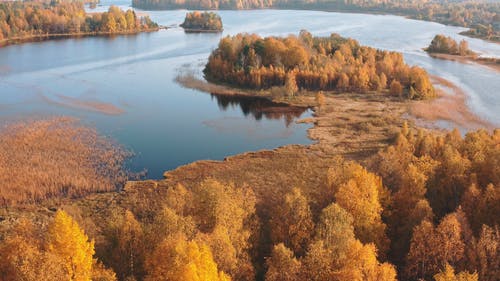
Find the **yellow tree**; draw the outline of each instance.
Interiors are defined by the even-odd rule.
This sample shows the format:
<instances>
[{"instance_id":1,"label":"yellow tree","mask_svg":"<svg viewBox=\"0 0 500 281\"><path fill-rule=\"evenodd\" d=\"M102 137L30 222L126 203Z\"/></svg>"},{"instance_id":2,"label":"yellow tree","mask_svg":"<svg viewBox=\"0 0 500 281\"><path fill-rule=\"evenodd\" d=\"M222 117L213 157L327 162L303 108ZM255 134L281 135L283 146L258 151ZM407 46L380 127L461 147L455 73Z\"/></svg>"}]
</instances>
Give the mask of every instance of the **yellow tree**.
<instances>
[{"instance_id":1,"label":"yellow tree","mask_svg":"<svg viewBox=\"0 0 500 281\"><path fill-rule=\"evenodd\" d=\"M94 249L94 242L89 240L84 232L72 218L63 211L57 211L54 219L48 227L47 232L47 245L46 245L48 252L60 257L71 281L87 281L91 280Z\"/></svg>"},{"instance_id":2,"label":"yellow tree","mask_svg":"<svg viewBox=\"0 0 500 281\"><path fill-rule=\"evenodd\" d=\"M68 280L68 275L62 265L63 261L57 256L43 251L40 246L39 236L36 232L33 224L26 220L21 220L12 230L5 234L5 238L0 243L0 280L5 281L15 281L19 280L30 281L41 281L64 280Z\"/></svg>"},{"instance_id":3,"label":"yellow tree","mask_svg":"<svg viewBox=\"0 0 500 281\"><path fill-rule=\"evenodd\" d=\"M500 276L500 231L498 227L493 228L483 225L476 247L477 256L478 262L478 268L480 280L491 281L498 280L498 276Z\"/></svg>"},{"instance_id":4,"label":"yellow tree","mask_svg":"<svg viewBox=\"0 0 500 281\"><path fill-rule=\"evenodd\" d=\"M257 219L255 213L255 196L252 190L247 187L237 187L232 184L223 184L209 178L193 189L192 215L201 233L207 234L207 243L211 248L214 258L220 269L229 274L236 279L241 280L246 280L254 277L253 268L250 260L249 251L251 244L251 234L257 232ZM225 262L233 258L237 258L237 267L236 265Z\"/></svg>"},{"instance_id":5,"label":"yellow tree","mask_svg":"<svg viewBox=\"0 0 500 281\"><path fill-rule=\"evenodd\" d=\"M295 257L292 251L286 247L283 243L274 246L272 254L270 258L266 261L268 268L265 278L266 281L296 281L301 280L299 274L301 271L301 263Z\"/></svg>"},{"instance_id":6,"label":"yellow tree","mask_svg":"<svg viewBox=\"0 0 500 281\"><path fill-rule=\"evenodd\" d=\"M333 203L322 210L319 221L316 226L316 240L322 240L326 247L338 252L347 251L351 240L355 239L352 215L335 203Z\"/></svg>"},{"instance_id":7,"label":"yellow tree","mask_svg":"<svg viewBox=\"0 0 500 281\"><path fill-rule=\"evenodd\" d=\"M297 93L298 89L298 87L296 82L295 73L293 72L289 72L288 74L287 72L285 79L285 83L284 88L287 96L293 96Z\"/></svg>"},{"instance_id":8,"label":"yellow tree","mask_svg":"<svg viewBox=\"0 0 500 281\"><path fill-rule=\"evenodd\" d=\"M400 96L403 92L403 88L399 81L395 80L393 80L390 84L390 94L396 96Z\"/></svg>"},{"instance_id":9,"label":"yellow tree","mask_svg":"<svg viewBox=\"0 0 500 281\"><path fill-rule=\"evenodd\" d=\"M385 190L382 184L381 178L369 172L358 164L351 163L347 165L346 170L348 176L347 181L336 188L335 198L338 205L350 213L354 219L354 228L356 236L364 243L375 243L379 251L384 254L387 249L388 245L388 240L385 234L386 225L382 221L381 214L383 210L380 199Z\"/></svg>"},{"instance_id":10,"label":"yellow tree","mask_svg":"<svg viewBox=\"0 0 500 281\"><path fill-rule=\"evenodd\" d=\"M455 274L454 268L447 263L446 264L444 270L435 275L434 276L435 281L477 281L478 279L478 275L479 274L475 273L472 274L464 271L465 272L460 272L459 274Z\"/></svg>"},{"instance_id":11,"label":"yellow tree","mask_svg":"<svg viewBox=\"0 0 500 281\"><path fill-rule=\"evenodd\" d=\"M289 247L299 256L303 255L307 246L314 227L312 216L306 197L301 192L299 188L294 188L291 192L285 195L284 202L278 206L277 210L272 214L271 221L272 228L271 231L271 238L275 245L282 242L288 247Z\"/></svg>"},{"instance_id":12,"label":"yellow tree","mask_svg":"<svg viewBox=\"0 0 500 281\"><path fill-rule=\"evenodd\" d=\"M374 244L368 244L364 245L354 237L353 219L351 215L335 203L334 203L323 210L316 228L316 234L315 241L310 245L309 250L303 260L303 280L314 280L318 281L335 280L360 280L358 281L382 280L387 281L392 280L396 280L396 272L393 265L386 263L381 264L377 259L377 251Z\"/></svg>"},{"instance_id":13,"label":"yellow tree","mask_svg":"<svg viewBox=\"0 0 500 281\"><path fill-rule=\"evenodd\" d=\"M437 249L438 241L436 241L436 231L434 225L427 220L423 220L419 225L414 228L409 251L407 258L406 268L406 272L408 279L428 279L439 270L439 265L437 261Z\"/></svg>"},{"instance_id":14,"label":"yellow tree","mask_svg":"<svg viewBox=\"0 0 500 281\"><path fill-rule=\"evenodd\" d=\"M107 263L111 265L116 272L119 278L122 279L132 276L139 278L143 275L143 252L145 246L143 242L144 235L142 227L131 212L127 210L124 214L118 214L113 216L111 220L112 222L107 229L105 234L107 242L106 249L103 257Z\"/></svg>"},{"instance_id":15,"label":"yellow tree","mask_svg":"<svg viewBox=\"0 0 500 281\"><path fill-rule=\"evenodd\" d=\"M114 271L105 267L102 263L97 261L98 260L94 260L94 263L92 267L92 281L117 281L117 279L116 275Z\"/></svg>"},{"instance_id":16,"label":"yellow tree","mask_svg":"<svg viewBox=\"0 0 500 281\"><path fill-rule=\"evenodd\" d=\"M146 258L146 269L148 273L144 281L228 281L231 279L223 272L218 270L217 265L213 259L212 254L209 247L203 244L192 241L188 241L182 236L168 238L161 243L151 255Z\"/></svg>"},{"instance_id":17,"label":"yellow tree","mask_svg":"<svg viewBox=\"0 0 500 281\"><path fill-rule=\"evenodd\" d=\"M457 266L461 262L464 256L465 245L462 236L462 227L455 213L453 213L445 216L437 227L436 232L438 244L437 245L438 261L440 264L449 263L453 266Z\"/></svg>"}]
</instances>

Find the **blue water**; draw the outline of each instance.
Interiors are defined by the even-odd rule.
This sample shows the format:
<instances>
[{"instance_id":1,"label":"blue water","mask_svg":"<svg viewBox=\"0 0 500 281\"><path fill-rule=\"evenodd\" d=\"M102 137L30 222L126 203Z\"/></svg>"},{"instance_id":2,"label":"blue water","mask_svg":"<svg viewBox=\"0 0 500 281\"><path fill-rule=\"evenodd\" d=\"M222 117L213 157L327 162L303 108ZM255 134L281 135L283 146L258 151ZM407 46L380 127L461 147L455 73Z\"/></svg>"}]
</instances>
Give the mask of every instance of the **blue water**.
<instances>
[{"instance_id":1,"label":"blue water","mask_svg":"<svg viewBox=\"0 0 500 281\"><path fill-rule=\"evenodd\" d=\"M226 107L212 95L182 87L173 80L179 73L188 69L199 74L209 54L217 45L221 37L242 32L257 33L263 36L297 34L302 29L307 29L315 35L328 35L332 32L357 39L361 43L380 48L403 52L408 63L422 65L430 72L451 80L467 90L469 108L494 124L500 125L500 80L497 73L479 65L465 65L454 62L433 59L420 49L427 45L435 34L440 33L461 38L457 33L464 29L426 22L410 20L401 17L301 11L255 10L251 11L220 11L225 28L223 34L185 34L180 27L132 36L78 38L31 43L0 48L0 121L41 116L67 115L79 118L85 123L96 126L101 133L111 136L136 153L130 167L135 170L148 169L148 178L161 178L163 171L200 159L219 159L246 151L269 149L288 144L311 144L307 136L308 125L294 123L295 119L311 116L308 110L300 116L271 116L248 111L253 102L246 100L241 106L236 100ZM154 21L167 26L182 23L186 10L148 12ZM500 56L500 46L469 38L471 48L490 56ZM102 112L82 103L91 102L112 107L112 112ZM115 3L126 9L129 5L127 1L102 1L103 5L97 11L106 10L109 3Z\"/></svg>"}]
</instances>

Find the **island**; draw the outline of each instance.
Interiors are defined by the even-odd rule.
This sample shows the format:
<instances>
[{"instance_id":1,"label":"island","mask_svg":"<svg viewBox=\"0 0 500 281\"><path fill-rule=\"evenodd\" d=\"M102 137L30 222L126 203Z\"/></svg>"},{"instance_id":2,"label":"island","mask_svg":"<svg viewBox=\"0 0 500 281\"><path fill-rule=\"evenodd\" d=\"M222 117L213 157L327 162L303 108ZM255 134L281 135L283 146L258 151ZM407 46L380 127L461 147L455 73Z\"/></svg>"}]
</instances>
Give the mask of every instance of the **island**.
<instances>
[{"instance_id":1,"label":"island","mask_svg":"<svg viewBox=\"0 0 500 281\"><path fill-rule=\"evenodd\" d=\"M496 71L500 71L500 59L497 58L483 57L469 49L468 41L462 39L458 44L453 38L444 36L439 34L434 37L430 44L425 50L431 56L435 58L464 62L473 62L481 64L489 67L496 70Z\"/></svg>"},{"instance_id":2,"label":"island","mask_svg":"<svg viewBox=\"0 0 500 281\"><path fill-rule=\"evenodd\" d=\"M115 6L111 6L107 12L86 14L82 2L65 2L50 4L35 2L17 2L0 2L0 46L7 45L13 43L54 38L59 37L88 36L103 35L132 34L140 32L144 32L155 31L159 29L158 24L154 23L148 16L138 17L133 10L122 11L121 9Z\"/></svg>"},{"instance_id":3,"label":"island","mask_svg":"<svg viewBox=\"0 0 500 281\"><path fill-rule=\"evenodd\" d=\"M221 17L217 14L213 12L203 12L196 11L188 13L187 12L184 22L179 26L183 27L186 32L213 32L215 33L223 31L223 27Z\"/></svg>"},{"instance_id":4,"label":"island","mask_svg":"<svg viewBox=\"0 0 500 281\"><path fill-rule=\"evenodd\" d=\"M500 43L500 3L493 1L411 1L389 0L361 1L339 0L325 1L321 0L301 1L284 0L270 1L244 0L227 0L132 0L132 6L138 8L152 10L175 9L225 10L238 9L264 9L268 8L279 9L297 9L355 13L394 14L409 17L414 19L431 21L469 28L461 34L468 36L476 37Z\"/></svg>"},{"instance_id":5,"label":"island","mask_svg":"<svg viewBox=\"0 0 500 281\"><path fill-rule=\"evenodd\" d=\"M405 63L401 53L385 51L361 45L355 40L341 37L337 33L327 37L313 37L309 32L302 30L299 36L277 37L262 38L256 35L240 34L223 38L220 42L218 48L213 51L204 70L205 77L209 82L256 90L268 90L275 93L281 91L284 95L292 96L303 91L327 91L368 93L377 92L413 99L427 99L435 96L434 89L426 71L416 66L411 67Z\"/></svg>"}]
</instances>

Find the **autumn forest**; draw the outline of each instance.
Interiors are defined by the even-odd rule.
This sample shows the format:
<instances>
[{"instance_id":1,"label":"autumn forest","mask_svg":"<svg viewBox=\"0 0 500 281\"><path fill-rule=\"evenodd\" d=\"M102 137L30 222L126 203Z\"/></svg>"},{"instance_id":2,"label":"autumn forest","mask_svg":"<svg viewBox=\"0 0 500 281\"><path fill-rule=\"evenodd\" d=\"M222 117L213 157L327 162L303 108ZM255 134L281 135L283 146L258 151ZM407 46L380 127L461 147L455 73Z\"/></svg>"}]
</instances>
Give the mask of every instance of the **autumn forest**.
<instances>
[{"instance_id":1,"label":"autumn forest","mask_svg":"<svg viewBox=\"0 0 500 281\"><path fill-rule=\"evenodd\" d=\"M331 90L357 92L376 91L398 96L404 96L410 99L427 99L435 96L433 87L425 70L417 66L411 67L404 63L401 53L384 51L360 45L357 41L333 34L329 37L313 37L308 31L301 31L299 37L291 36L284 38L271 37L267 38L261 38L255 35L239 34L233 37L227 37L221 40L217 49L213 51L204 70L205 77L210 81L229 84L252 89L266 89L285 86L287 95L293 95L300 90L319 91Z\"/></svg>"},{"instance_id":2,"label":"autumn forest","mask_svg":"<svg viewBox=\"0 0 500 281\"><path fill-rule=\"evenodd\" d=\"M393 145L371 157L364 167L355 161L334 158L324 174L303 163L303 176L316 174L322 180L319 190L304 177L302 184L294 186L276 186L267 190L239 182L222 182L210 177L193 185L163 183L126 188L123 194L95 196L63 207L47 225L23 219L6 232L2 241L0 271L5 280L33 280L34 276L47 280L65 280L72 276L79 280L194 280L200 276L208 280L397 280L497 280L498 272L500 232L498 228L499 198L499 132L491 134L484 131L470 132L463 139L457 130L442 136L409 129L405 123ZM108 201L106 210L99 207L101 200Z\"/></svg>"},{"instance_id":3,"label":"autumn forest","mask_svg":"<svg viewBox=\"0 0 500 281\"><path fill-rule=\"evenodd\" d=\"M467 27L466 35L498 42L498 3L494 1L431 1L361 0L304 1L132 0L130 4L59 0L55 1L0 1L0 281L451 281L500 281L500 130L498 126L498 71L491 65L498 62L495 43L458 35L459 31L440 25L441 33L425 30L439 24L412 20L419 19ZM295 11L291 20L287 11L187 11L181 9L241 10L270 8L396 14L411 18L380 15L367 18L368 25L355 25L359 16ZM389 22L427 25L402 39L388 31L372 36L369 24L378 27ZM490 65L474 62L482 54ZM173 9L169 12L133 10L137 7L150 10ZM159 165L160 174L147 174ZM286 32L298 23L304 28ZM65 40L40 41L60 37Z\"/></svg>"},{"instance_id":4,"label":"autumn forest","mask_svg":"<svg viewBox=\"0 0 500 281\"><path fill-rule=\"evenodd\" d=\"M86 14L82 3L74 2L63 3L52 5L34 2L0 2L0 45L13 40L22 40L27 38L41 36L76 35L99 34L131 33L149 30L156 30L159 26L148 18L150 17L137 17L136 13L131 10L123 11L112 5L107 13Z\"/></svg>"}]
</instances>

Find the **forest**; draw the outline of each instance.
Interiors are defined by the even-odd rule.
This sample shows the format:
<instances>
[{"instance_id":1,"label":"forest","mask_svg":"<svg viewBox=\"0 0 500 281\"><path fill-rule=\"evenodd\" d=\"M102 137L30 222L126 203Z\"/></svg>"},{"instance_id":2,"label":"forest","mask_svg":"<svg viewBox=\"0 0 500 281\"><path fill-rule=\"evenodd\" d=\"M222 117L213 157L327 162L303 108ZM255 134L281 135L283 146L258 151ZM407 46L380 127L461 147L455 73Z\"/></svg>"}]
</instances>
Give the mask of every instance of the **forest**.
<instances>
[{"instance_id":1,"label":"forest","mask_svg":"<svg viewBox=\"0 0 500 281\"><path fill-rule=\"evenodd\" d=\"M35 2L0 2L0 42L4 41L15 40L40 36L61 35L102 34L132 33L141 31L156 30L159 26L151 21L149 17L137 17L134 11L130 10L124 11L115 6L111 6L107 12L102 13L86 14L82 2L65 2L50 4Z\"/></svg>"},{"instance_id":2,"label":"forest","mask_svg":"<svg viewBox=\"0 0 500 281\"><path fill-rule=\"evenodd\" d=\"M387 13L397 14L419 19L466 27L470 29L463 34L495 41L500 41L500 3L493 1L476 1L472 0L458 1L430 1L408 0L403 1L395 0L372 0L368 1L356 0L316 0L308 1L274 0L254 0L232 1L208 0L133 0L133 7L152 9L178 9L182 8L191 9L253 9L270 8L324 10L329 11L362 12Z\"/></svg>"},{"instance_id":3,"label":"forest","mask_svg":"<svg viewBox=\"0 0 500 281\"><path fill-rule=\"evenodd\" d=\"M219 32L223 30L223 25L220 16L213 12L200 12L196 11L194 12L187 13L184 22L180 26L186 30L201 31L214 31Z\"/></svg>"},{"instance_id":4,"label":"forest","mask_svg":"<svg viewBox=\"0 0 500 281\"><path fill-rule=\"evenodd\" d=\"M436 35L433 39L430 44L426 49L427 52L432 53L439 53L464 56L475 54L468 48L468 42L462 39L458 44L453 38L442 35Z\"/></svg>"},{"instance_id":5,"label":"forest","mask_svg":"<svg viewBox=\"0 0 500 281\"><path fill-rule=\"evenodd\" d=\"M285 38L272 37L262 38L256 35L240 34L223 38L220 42L218 48L213 51L204 70L205 78L209 81L217 83L223 83L244 88L257 89L267 89L275 87L284 87L286 95L293 96L302 90L315 91L362 92L375 91L397 96L403 96L409 99L427 99L435 96L434 89L425 70L416 66L411 67L404 62L402 54L359 45L357 41L333 34L329 37L313 37L308 31L301 31L298 37L292 35Z\"/></svg>"},{"instance_id":6,"label":"forest","mask_svg":"<svg viewBox=\"0 0 500 281\"><path fill-rule=\"evenodd\" d=\"M7 230L2 230L0 238L0 275L5 280L263 280L271 281L286 280L402 280L471 281L475 280L496 281L500 275L500 188L500 131L489 132L482 130L467 133L464 137L456 130L443 134L411 129L405 123L393 144L361 163L337 157L330 158L328 169L316 170L313 162L300 162L296 174L277 174L286 184L262 187L241 182L236 177L227 182L208 177L189 183L171 183L167 180L145 182L137 189L127 185L122 193L98 194L65 206L43 219L21 218Z\"/></svg>"}]
</instances>

